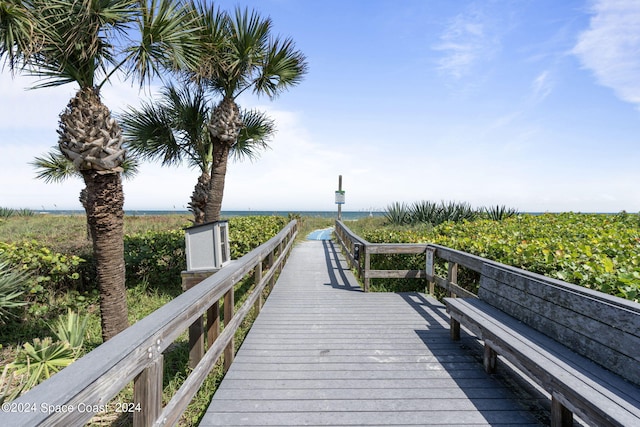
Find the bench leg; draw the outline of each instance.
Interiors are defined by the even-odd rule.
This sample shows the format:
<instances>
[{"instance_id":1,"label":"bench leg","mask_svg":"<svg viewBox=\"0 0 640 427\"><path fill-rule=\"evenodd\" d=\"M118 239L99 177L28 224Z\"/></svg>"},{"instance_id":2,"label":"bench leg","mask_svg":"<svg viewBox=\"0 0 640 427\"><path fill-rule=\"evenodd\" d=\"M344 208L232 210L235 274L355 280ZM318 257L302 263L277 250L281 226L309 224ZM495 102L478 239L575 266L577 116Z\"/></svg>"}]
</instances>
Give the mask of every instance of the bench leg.
<instances>
[{"instance_id":1,"label":"bench leg","mask_svg":"<svg viewBox=\"0 0 640 427\"><path fill-rule=\"evenodd\" d=\"M551 401L551 427L569 427L573 426L573 413L564 406L557 398L553 393Z\"/></svg>"},{"instance_id":2,"label":"bench leg","mask_svg":"<svg viewBox=\"0 0 640 427\"><path fill-rule=\"evenodd\" d=\"M485 343L484 348L484 356L483 358L484 368L487 373L494 373L496 369L497 359L497 354L490 346Z\"/></svg>"},{"instance_id":3,"label":"bench leg","mask_svg":"<svg viewBox=\"0 0 640 427\"><path fill-rule=\"evenodd\" d=\"M460 339L460 323L452 317L450 320L450 333L451 339L455 341L459 341Z\"/></svg>"}]
</instances>

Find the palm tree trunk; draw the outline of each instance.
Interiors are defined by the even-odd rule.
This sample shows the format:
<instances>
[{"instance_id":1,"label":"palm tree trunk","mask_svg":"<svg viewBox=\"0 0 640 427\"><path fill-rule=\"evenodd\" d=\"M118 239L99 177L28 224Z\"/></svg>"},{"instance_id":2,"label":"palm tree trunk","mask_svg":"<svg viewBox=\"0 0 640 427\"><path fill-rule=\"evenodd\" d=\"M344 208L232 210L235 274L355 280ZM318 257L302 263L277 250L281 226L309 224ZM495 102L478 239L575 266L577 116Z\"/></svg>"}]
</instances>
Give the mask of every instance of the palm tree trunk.
<instances>
[{"instance_id":1,"label":"palm tree trunk","mask_svg":"<svg viewBox=\"0 0 640 427\"><path fill-rule=\"evenodd\" d=\"M190 203L188 204L189 210L194 214L194 224L203 224L205 221L205 212L209 193L211 178L209 172L203 172L200 176L192 194Z\"/></svg>"},{"instance_id":2,"label":"palm tree trunk","mask_svg":"<svg viewBox=\"0 0 640 427\"><path fill-rule=\"evenodd\" d=\"M237 142L239 134L243 124L240 115L240 111L238 106L233 99L225 97L212 111L210 122L207 126L211 136L211 142L213 146L213 155L211 179L208 198L205 213L205 222L218 221L220 217L229 153L232 146Z\"/></svg>"},{"instance_id":3,"label":"palm tree trunk","mask_svg":"<svg viewBox=\"0 0 640 427\"><path fill-rule=\"evenodd\" d=\"M213 157L211 178L205 212L204 222L219 221L224 191L225 181L230 147L225 144L218 144L214 153L214 159Z\"/></svg>"},{"instance_id":4,"label":"palm tree trunk","mask_svg":"<svg viewBox=\"0 0 640 427\"><path fill-rule=\"evenodd\" d=\"M92 238L98 284L100 291L100 301L102 332L103 340L107 341L129 326L126 299L123 232L124 226L124 213L123 208L124 198L120 173L110 173L102 174L92 170L82 171L86 186L86 204L87 218Z\"/></svg>"}]
</instances>

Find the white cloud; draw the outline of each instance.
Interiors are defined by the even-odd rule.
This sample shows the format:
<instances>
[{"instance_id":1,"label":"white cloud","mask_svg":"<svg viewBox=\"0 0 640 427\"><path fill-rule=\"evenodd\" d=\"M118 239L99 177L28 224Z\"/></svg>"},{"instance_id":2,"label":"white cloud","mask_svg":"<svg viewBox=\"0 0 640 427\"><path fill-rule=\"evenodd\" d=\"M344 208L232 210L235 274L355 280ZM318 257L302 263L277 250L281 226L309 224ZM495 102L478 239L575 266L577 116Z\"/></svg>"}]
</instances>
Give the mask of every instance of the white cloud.
<instances>
[{"instance_id":1,"label":"white cloud","mask_svg":"<svg viewBox=\"0 0 640 427\"><path fill-rule=\"evenodd\" d=\"M635 104L640 108L640 51L640 2L633 0L598 0L593 5L589 29L581 33L575 46L573 52L579 59L584 67L592 71L601 85L611 88L620 99Z\"/></svg>"},{"instance_id":2,"label":"white cloud","mask_svg":"<svg viewBox=\"0 0 640 427\"><path fill-rule=\"evenodd\" d=\"M471 73L476 65L491 58L500 47L500 43L495 26L495 22L491 22L489 16L477 7L473 6L465 12L454 17L449 23L440 38L440 42L433 47L434 50L442 52L443 56L437 62L440 71L456 79L464 77Z\"/></svg>"}]
</instances>

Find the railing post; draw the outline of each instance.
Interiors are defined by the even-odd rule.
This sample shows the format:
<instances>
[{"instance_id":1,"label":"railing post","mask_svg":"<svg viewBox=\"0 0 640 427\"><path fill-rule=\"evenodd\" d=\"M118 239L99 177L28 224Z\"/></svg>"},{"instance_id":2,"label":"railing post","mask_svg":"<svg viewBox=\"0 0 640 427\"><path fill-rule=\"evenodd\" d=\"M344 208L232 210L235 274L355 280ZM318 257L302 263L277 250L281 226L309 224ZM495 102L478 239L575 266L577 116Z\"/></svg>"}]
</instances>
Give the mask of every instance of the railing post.
<instances>
[{"instance_id":1,"label":"railing post","mask_svg":"<svg viewBox=\"0 0 640 427\"><path fill-rule=\"evenodd\" d=\"M163 355L159 354L134 380L134 393L133 400L134 404L133 423L133 427L145 427L152 426L160 415L162 408L163 380Z\"/></svg>"},{"instance_id":2,"label":"railing post","mask_svg":"<svg viewBox=\"0 0 640 427\"><path fill-rule=\"evenodd\" d=\"M255 282L254 286L258 286L262 280L262 260L260 260L256 266L254 270L254 282ZM257 299L254 305L254 308L256 315L259 314L263 303L262 296L262 292L260 292L260 294Z\"/></svg>"},{"instance_id":3,"label":"railing post","mask_svg":"<svg viewBox=\"0 0 640 427\"><path fill-rule=\"evenodd\" d=\"M189 355L189 368L195 368L204 355L204 329L202 317L199 317L189 328L189 346L190 350ZM197 272L187 271L183 271L181 275L182 279L182 287L183 291L187 291L219 270L212 270L210 271Z\"/></svg>"},{"instance_id":4,"label":"railing post","mask_svg":"<svg viewBox=\"0 0 640 427\"><path fill-rule=\"evenodd\" d=\"M435 253L436 249L433 247L427 247L425 254L425 272L427 276L429 285L428 292L432 297L435 293Z\"/></svg>"},{"instance_id":5,"label":"railing post","mask_svg":"<svg viewBox=\"0 0 640 427\"><path fill-rule=\"evenodd\" d=\"M364 272L363 274L364 278L363 283L364 281L364 292L369 292L370 282L369 273L371 261L370 258L370 254L367 248L367 245L363 245L364 257Z\"/></svg>"},{"instance_id":6,"label":"railing post","mask_svg":"<svg viewBox=\"0 0 640 427\"><path fill-rule=\"evenodd\" d=\"M234 288L232 287L225 293L224 300L224 322L225 326L229 325L233 316L234 308ZM230 367L233 361L234 357L234 338L232 337L229 343L225 348L224 353L224 372L226 373Z\"/></svg>"},{"instance_id":7,"label":"railing post","mask_svg":"<svg viewBox=\"0 0 640 427\"><path fill-rule=\"evenodd\" d=\"M448 267L448 272L447 279L448 283L452 283L457 284L457 280L458 264L450 261L447 263ZM450 297L454 297L457 295L451 291L449 291L449 295Z\"/></svg>"},{"instance_id":8,"label":"railing post","mask_svg":"<svg viewBox=\"0 0 640 427\"><path fill-rule=\"evenodd\" d=\"M274 251L272 251L270 252L268 257L269 269L273 268L274 264L274 254L275 248ZM271 277L269 284L270 291L274 289L273 288L275 283L275 275L274 273Z\"/></svg>"},{"instance_id":9,"label":"railing post","mask_svg":"<svg viewBox=\"0 0 640 427\"><path fill-rule=\"evenodd\" d=\"M207 311L207 344L208 348L211 348L213 344L218 337L220 333L220 326L219 301L216 301Z\"/></svg>"}]
</instances>

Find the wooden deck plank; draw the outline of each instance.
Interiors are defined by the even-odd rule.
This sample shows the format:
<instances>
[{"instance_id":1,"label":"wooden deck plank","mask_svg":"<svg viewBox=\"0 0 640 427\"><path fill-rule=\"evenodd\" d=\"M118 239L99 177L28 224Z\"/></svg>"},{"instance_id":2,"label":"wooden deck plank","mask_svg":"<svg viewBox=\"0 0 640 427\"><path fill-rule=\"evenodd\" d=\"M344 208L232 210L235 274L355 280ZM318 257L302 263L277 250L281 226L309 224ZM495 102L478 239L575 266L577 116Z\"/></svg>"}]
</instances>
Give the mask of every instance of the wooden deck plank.
<instances>
[{"instance_id":1,"label":"wooden deck plank","mask_svg":"<svg viewBox=\"0 0 640 427\"><path fill-rule=\"evenodd\" d=\"M538 425L534 417L527 413L505 386L485 372L478 361L449 339L449 322L444 305L421 294L363 293L342 259L329 241L308 241L296 246L277 283L213 399L200 425L204 427L218 425L511 425Z\"/></svg>"}]
</instances>

